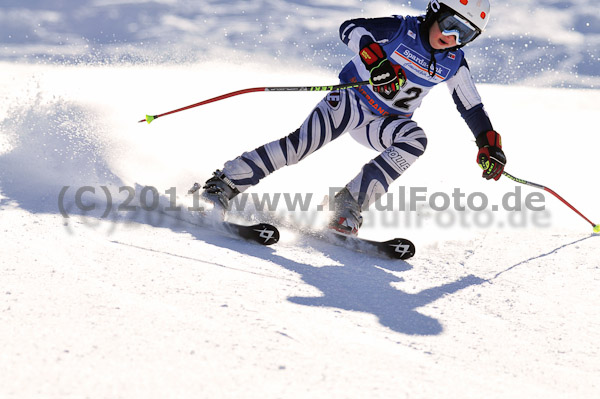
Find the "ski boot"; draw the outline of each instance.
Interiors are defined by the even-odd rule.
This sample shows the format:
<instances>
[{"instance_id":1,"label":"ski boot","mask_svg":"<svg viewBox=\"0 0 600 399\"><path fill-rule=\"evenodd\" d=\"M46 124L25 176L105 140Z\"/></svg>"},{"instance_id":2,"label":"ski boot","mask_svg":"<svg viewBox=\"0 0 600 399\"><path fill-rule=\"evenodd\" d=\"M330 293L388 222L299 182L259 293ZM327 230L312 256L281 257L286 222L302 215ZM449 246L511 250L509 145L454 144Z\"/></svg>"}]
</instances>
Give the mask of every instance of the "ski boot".
<instances>
[{"instance_id":1,"label":"ski boot","mask_svg":"<svg viewBox=\"0 0 600 399\"><path fill-rule=\"evenodd\" d=\"M201 187L205 190L201 194L202 198L211 203L216 207L220 207L224 211L229 209L229 201L234 197L240 193L233 182L220 170L216 170L213 174L213 177L206 181L204 186ZM192 194L201 188L200 184L195 183L193 187L187 192Z\"/></svg>"},{"instance_id":2,"label":"ski boot","mask_svg":"<svg viewBox=\"0 0 600 399\"><path fill-rule=\"evenodd\" d=\"M357 201L352 195L347 188L344 188L336 194L334 198L334 214L328 226L328 228L343 234L356 236L360 227L361 227L363 220L360 207Z\"/></svg>"}]
</instances>

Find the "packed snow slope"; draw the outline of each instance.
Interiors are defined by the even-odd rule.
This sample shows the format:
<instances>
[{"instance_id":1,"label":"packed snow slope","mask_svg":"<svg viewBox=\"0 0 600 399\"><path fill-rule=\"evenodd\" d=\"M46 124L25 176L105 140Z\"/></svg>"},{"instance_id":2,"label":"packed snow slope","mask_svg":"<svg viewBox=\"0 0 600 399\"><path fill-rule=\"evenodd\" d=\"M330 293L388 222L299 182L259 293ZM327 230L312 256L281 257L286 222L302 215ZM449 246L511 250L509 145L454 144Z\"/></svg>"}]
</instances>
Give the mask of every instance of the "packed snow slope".
<instances>
[{"instance_id":1,"label":"packed snow slope","mask_svg":"<svg viewBox=\"0 0 600 399\"><path fill-rule=\"evenodd\" d=\"M233 212L234 219L274 217L283 226L281 243L266 248L195 226L187 190L194 181L203 182L229 158L295 130L323 93L259 93L243 95L159 119L149 125L136 120L242 88L268 85L335 84L335 74L307 68L292 70L259 64L188 64L180 66L61 66L3 63L0 87L4 100L0 106L0 342L0 398L320 397L328 394L336 397L587 398L599 396L600 350L600 237L591 234L591 226L549 194L541 198L545 210L510 210L536 191L505 179L493 183L481 179L472 137L443 86L433 91L415 118L429 135L429 146L425 155L392 186L394 211L369 210L361 236L376 238L407 236L417 244L417 256L405 263L347 251L303 236L284 226L320 220L327 213L314 211L331 186L344 185L375 154L344 136L296 166L284 168L250 191L258 198L273 198L278 194L313 196L308 210L293 210L282 200L272 212L259 212L260 203L250 201L245 211ZM596 131L600 91L481 85L481 92L496 129L502 133L510 173L551 187L597 223L600 219L598 182L594 173L600 139ZM411 187L427 190L415 210L398 211L402 186L409 196ZM438 208L459 189L464 210ZM466 205L472 194L474 207L486 196L489 206L477 212Z\"/></svg>"}]
</instances>

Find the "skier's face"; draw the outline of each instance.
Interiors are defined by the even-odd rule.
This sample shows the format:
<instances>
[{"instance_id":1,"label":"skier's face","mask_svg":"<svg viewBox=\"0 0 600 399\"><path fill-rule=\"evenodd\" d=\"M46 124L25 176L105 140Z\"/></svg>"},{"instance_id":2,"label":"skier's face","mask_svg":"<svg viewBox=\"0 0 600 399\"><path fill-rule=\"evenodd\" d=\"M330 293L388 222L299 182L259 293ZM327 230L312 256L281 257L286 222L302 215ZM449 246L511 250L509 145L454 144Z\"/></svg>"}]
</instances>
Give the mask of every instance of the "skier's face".
<instances>
[{"instance_id":1,"label":"skier's face","mask_svg":"<svg viewBox=\"0 0 600 399\"><path fill-rule=\"evenodd\" d=\"M432 48L436 50L442 50L454 47L457 45L456 41L456 37L453 35L445 36L441 31L439 25L436 20L431 26L429 33L429 41Z\"/></svg>"}]
</instances>

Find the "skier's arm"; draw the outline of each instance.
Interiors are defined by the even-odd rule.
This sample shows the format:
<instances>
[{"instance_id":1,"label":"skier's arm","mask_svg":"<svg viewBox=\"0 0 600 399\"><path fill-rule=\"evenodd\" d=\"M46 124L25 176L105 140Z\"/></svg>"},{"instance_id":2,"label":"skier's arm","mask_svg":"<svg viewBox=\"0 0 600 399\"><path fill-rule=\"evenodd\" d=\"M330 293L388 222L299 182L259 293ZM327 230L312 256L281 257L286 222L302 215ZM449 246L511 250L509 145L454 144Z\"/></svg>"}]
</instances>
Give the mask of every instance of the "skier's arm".
<instances>
[{"instance_id":1,"label":"skier's arm","mask_svg":"<svg viewBox=\"0 0 600 399\"><path fill-rule=\"evenodd\" d=\"M463 59L460 67L455 75L447 81L448 87L459 112L476 138L482 133L493 130L492 124L485 110L480 96L477 90L468 65L465 59Z\"/></svg>"},{"instance_id":2,"label":"skier's arm","mask_svg":"<svg viewBox=\"0 0 600 399\"><path fill-rule=\"evenodd\" d=\"M386 40L392 40L397 35L404 20L401 16L391 17L369 19L363 18L354 19L346 21L340 26L340 39L354 52L358 54L360 50L375 42Z\"/></svg>"},{"instance_id":3,"label":"skier's arm","mask_svg":"<svg viewBox=\"0 0 600 399\"><path fill-rule=\"evenodd\" d=\"M456 74L447 81L450 91L459 111L476 138L476 143L479 148L477 156L477 162L483 170L482 177L489 180L491 179L498 180L502 175L506 161L506 157L502 149L502 144L500 135L493 128L490 119L485 111L480 97L469 69L467 62L463 59L460 67Z\"/></svg>"},{"instance_id":4,"label":"skier's arm","mask_svg":"<svg viewBox=\"0 0 600 399\"><path fill-rule=\"evenodd\" d=\"M352 50L359 54L361 60L371 76L370 82L374 91L378 93L388 93L392 95L398 91L406 82L406 77L402 68L398 65L394 66L390 61L383 47L377 42L385 40L389 40L398 34L400 28L403 20L403 17L392 17L390 18L364 19L365 18L351 20L344 22L340 28L340 38Z\"/></svg>"}]
</instances>

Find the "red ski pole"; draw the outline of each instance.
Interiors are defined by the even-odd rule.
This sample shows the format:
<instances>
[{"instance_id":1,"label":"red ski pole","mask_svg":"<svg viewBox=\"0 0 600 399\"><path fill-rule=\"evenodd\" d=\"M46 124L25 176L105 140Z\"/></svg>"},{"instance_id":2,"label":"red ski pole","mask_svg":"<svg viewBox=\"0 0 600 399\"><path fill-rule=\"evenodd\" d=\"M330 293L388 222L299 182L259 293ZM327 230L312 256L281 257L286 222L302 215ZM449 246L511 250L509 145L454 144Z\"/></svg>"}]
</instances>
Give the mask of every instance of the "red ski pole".
<instances>
[{"instance_id":1,"label":"red ski pole","mask_svg":"<svg viewBox=\"0 0 600 399\"><path fill-rule=\"evenodd\" d=\"M505 171L502 174L511 180L522 184L531 186L548 192L554 196L566 205L580 216L589 223L590 223L593 228L594 233L600 233L600 224L596 224L594 223L579 211L563 198L555 192L549 188L545 186L514 177Z\"/></svg>"},{"instance_id":2,"label":"red ski pole","mask_svg":"<svg viewBox=\"0 0 600 399\"><path fill-rule=\"evenodd\" d=\"M315 86L293 87L269 87L251 88L237 91L222 95L187 106L174 110L157 115L146 115L146 118L139 121L137 123L145 122L150 123L157 118L172 114L207 104L243 94L255 92L267 92L276 91L278 92L285 91L289 92L294 91L327 91L348 89L370 84L370 81L361 81L361 82L342 84L330 86Z\"/></svg>"}]
</instances>

